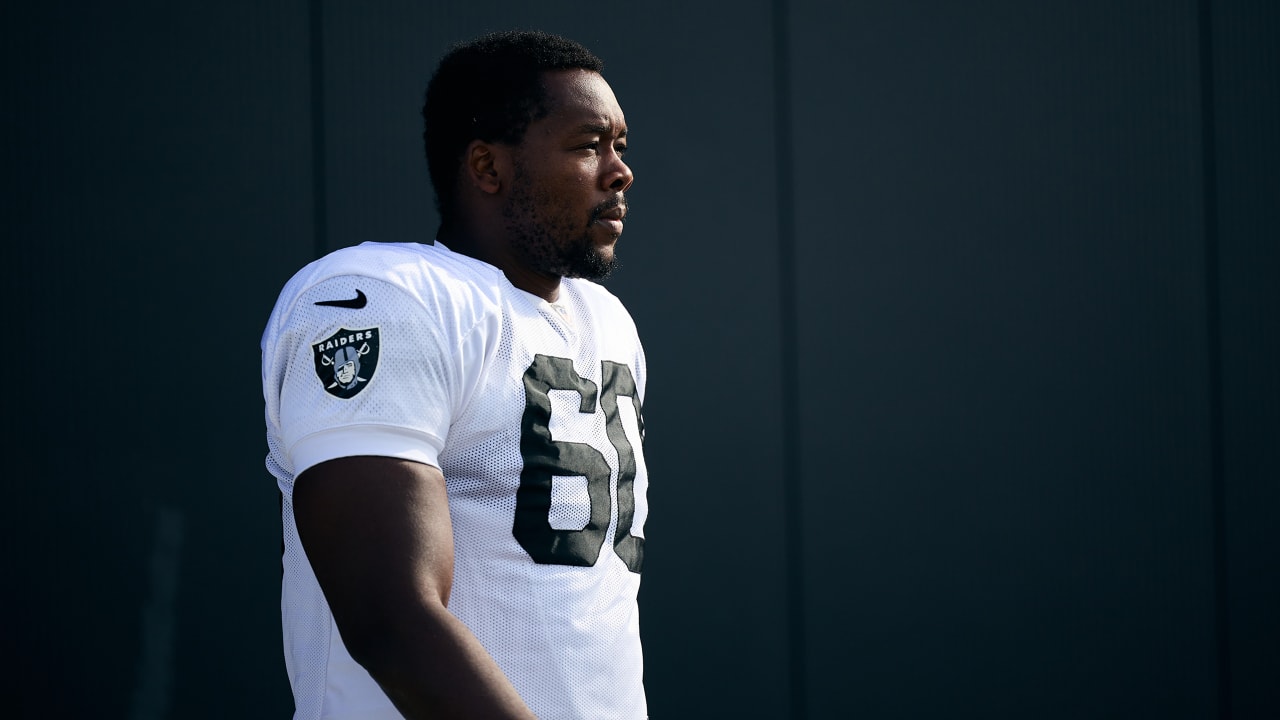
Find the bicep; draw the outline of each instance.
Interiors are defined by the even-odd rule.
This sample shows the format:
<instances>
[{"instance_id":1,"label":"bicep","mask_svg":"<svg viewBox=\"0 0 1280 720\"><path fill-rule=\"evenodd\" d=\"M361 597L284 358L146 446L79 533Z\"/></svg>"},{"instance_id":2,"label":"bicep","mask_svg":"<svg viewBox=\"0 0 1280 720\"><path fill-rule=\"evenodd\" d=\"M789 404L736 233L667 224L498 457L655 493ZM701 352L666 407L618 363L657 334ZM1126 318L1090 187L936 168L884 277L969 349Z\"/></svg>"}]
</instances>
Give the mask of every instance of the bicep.
<instances>
[{"instance_id":1,"label":"bicep","mask_svg":"<svg viewBox=\"0 0 1280 720\"><path fill-rule=\"evenodd\" d=\"M293 504L296 523L303 547L349 649L357 653L362 640L379 638L402 616L420 611L424 605L447 605L453 570L453 540L444 479L439 469L429 465L395 458L363 456L328 460L302 472L295 481Z\"/></svg>"}]
</instances>

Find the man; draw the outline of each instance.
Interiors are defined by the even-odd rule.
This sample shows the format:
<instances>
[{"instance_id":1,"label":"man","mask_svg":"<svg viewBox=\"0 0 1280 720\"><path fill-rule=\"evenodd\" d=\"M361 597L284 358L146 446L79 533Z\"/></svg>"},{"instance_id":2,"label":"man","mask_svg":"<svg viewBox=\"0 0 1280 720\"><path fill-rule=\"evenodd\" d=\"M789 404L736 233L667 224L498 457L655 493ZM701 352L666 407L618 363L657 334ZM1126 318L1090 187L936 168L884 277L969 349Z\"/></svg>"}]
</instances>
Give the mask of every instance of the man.
<instances>
[{"instance_id":1,"label":"man","mask_svg":"<svg viewBox=\"0 0 1280 720\"><path fill-rule=\"evenodd\" d=\"M281 293L262 340L270 467L282 492L285 545L282 608L287 666L299 718L645 718L636 600L642 561L647 475L641 452L645 360L632 321L617 299L594 282L612 269L633 175L623 160L628 128L597 58L577 43L542 33L500 33L457 47L442 60L429 85L423 111L428 162L442 220L435 245L369 243L333 253L298 272Z\"/></svg>"}]
</instances>

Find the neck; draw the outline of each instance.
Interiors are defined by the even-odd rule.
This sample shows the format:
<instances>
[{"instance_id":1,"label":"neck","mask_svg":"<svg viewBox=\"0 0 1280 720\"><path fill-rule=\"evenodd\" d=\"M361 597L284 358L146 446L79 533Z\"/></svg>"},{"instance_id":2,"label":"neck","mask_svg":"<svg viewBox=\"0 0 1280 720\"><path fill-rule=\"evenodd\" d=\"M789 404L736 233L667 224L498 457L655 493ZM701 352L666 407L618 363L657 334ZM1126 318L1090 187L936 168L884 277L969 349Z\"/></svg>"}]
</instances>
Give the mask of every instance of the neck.
<instances>
[{"instance_id":1,"label":"neck","mask_svg":"<svg viewBox=\"0 0 1280 720\"><path fill-rule=\"evenodd\" d=\"M461 228L442 225L437 233L437 239L451 250L491 265L502 271L512 286L550 302L558 301L561 279L559 275L549 275L530 269L512 252L509 244L493 240L490 236L466 232Z\"/></svg>"}]
</instances>

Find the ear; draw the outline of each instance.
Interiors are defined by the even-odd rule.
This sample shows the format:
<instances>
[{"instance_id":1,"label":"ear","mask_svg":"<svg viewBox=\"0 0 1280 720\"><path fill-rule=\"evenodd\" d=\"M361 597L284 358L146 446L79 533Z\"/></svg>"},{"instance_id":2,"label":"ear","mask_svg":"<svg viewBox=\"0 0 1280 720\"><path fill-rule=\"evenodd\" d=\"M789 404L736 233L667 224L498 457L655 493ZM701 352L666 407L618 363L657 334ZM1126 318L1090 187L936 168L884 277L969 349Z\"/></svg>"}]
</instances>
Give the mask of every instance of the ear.
<instances>
[{"instance_id":1,"label":"ear","mask_svg":"<svg viewBox=\"0 0 1280 720\"><path fill-rule=\"evenodd\" d=\"M468 146L464 154L464 162L463 167L466 179L484 194L496 194L503 188L507 169L510 165L509 154L504 147L474 139Z\"/></svg>"}]
</instances>

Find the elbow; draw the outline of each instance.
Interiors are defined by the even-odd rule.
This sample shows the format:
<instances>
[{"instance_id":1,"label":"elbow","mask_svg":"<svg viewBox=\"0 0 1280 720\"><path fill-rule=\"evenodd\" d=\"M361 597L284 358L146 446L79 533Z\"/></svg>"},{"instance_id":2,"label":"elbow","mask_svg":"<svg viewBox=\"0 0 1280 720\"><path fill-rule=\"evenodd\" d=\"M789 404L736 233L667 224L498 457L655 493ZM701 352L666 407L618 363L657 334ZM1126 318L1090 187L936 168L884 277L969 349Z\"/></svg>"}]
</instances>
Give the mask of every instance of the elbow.
<instances>
[{"instance_id":1,"label":"elbow","mask_svg":"<svg viewBox=\"0 0 1280 720\"><path fill-rule=\"evenodd\" d=\"M389 623L374 621L354 621L336 622L343 645L353 660L363 667L373 676L377 678L395 664L394 630Z\"/></svg>"},{"instance_id":2,"label":"elbow","mask_svg":"<svg viewBox=\"0 0 1280 720\"><path fill-rule=\"evenodd\" d=\"M425 646L430 646L432 638L440 637L442 623L446 622L447 610L440 601L429 600L411 606L392 609L384 607L354 616L335 616L335 621L347 653L380 683L394 683L395 676L417 662L417 656Z\"/></svg>"}]
</instances>

